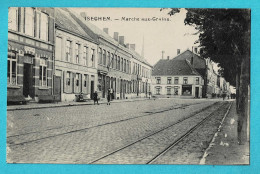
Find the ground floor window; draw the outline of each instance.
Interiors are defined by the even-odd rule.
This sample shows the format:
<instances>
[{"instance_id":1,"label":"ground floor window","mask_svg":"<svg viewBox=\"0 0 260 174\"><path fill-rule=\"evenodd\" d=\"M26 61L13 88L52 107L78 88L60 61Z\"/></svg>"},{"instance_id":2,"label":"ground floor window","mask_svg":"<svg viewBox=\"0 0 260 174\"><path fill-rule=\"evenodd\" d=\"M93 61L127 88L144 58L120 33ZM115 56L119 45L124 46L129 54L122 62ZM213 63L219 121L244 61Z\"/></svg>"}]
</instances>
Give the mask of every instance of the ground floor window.
<instances>
[{"instance_id":1,"label":"ground floor window","mask_svg":"<svg viewBox=\"0 0 260 174\"><path fill-rule=\"evenodd\" d=\"M158 95L160 95L160 93L161 89L159 88L155 88L157 96Z\"/></svg>"},{"instance_id":2,"label":"ground floor window","mask_svg":"<svg viewBox=\"0 0 260 174\"><path fill-rule=\"evenodd\" d=\"M167 95L171 95L171 88L167 88Z\"/></svg>"},{"instance_id":3,"label":"ground floor window","mask_svg":"<svg viewBox=\"0 0 260 174\"><path fill-rule=\"evenodd\" d=\"M16 54L12 52L8 52L8 65L7 80L7 84L10 85L16 85L17 83L17 61Z\"/></svg>"},{"instance_id":4,"label":"ground floor window","mask_svg":"<svg viewBox=\"0 0 260 174\"><path fill-rule=\"evenodd\" d=\"M174 87L174 95L178 95L179 91L179 88L178 87Z\"/></svg>"},{"instance_id":5,"label":"ground floor window","mask_svg":"<svg viewBox=\"0 0 260 174\"><path fill-rule=\"evenodd\" d=\"M47 85L47 59L43 58L40 59L39 79L40 86L42 86L46 87Z\"/></svg>"},{"instance_id":6,"label":"ground floor window","mask_svg":"<svg viewBox=\"0 0 260 174\"><path fill-rule=\"evenodd\" d=\"M183 85L182 88L182 95L192 95L192 86L190 85Z\"/></svg>"}]
</instances>

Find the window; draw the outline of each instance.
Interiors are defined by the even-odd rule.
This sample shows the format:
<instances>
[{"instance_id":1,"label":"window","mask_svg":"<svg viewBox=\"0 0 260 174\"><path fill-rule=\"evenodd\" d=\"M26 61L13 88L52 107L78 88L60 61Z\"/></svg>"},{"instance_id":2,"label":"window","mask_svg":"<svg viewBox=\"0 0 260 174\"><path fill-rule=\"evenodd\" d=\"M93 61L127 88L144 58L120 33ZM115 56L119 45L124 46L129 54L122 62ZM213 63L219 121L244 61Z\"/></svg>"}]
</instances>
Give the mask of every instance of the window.
<instances>
[{"instance_id":1,"label":"window","mask_svg":"<svg viewBox=\"0 0 260 174\"><path fill-rule=\"evenodd\" d=\"M174 95L178 95L179 91L179 87L174 87Z\"/></svg>"},{"instance_id":2,"label":"window","mask_svg":"<svg viewBox=\"0 0 260 174\"><path fill-rule=\"evenodd\" d=\"M41 13L37 12L36 15L36 26L35 37L40 38L41 24L40 26L41 22L41 18L40 20L41 16Z\"/></svg>"},{"instance_id":3,"label":"window","mask_svg":"<svg viewBox=\"0 0 260 174\"><path fill-rule=\"evenodd\" d=\"M167 95L171 95L171 88L169 86L167 89Z\"/></svg>"},{"instance_id":4,"label":"window","mask_svg":"<svg viewBox=\"0 0 260 174\"><path fill-rule=\"evenodd\" d=\"M67 40L66 43L66 61L70 62L71 60L71 48L72 50L71 45L71 41Z\"/></svg>"},{"instance_id":5,"label":"window","mask_svg":"<svg viewBox=\"0 0 260 174\"><path fill-rule=\"evenodd\" d=\"M161 79L162 78L158 77L156 79L156 84L161 84Z\"/></svg>"},{"instance_id":6,"label":"window","mask_svg":"<svg viewBox=\"0 0 260 174\"><path fill-rule=\"evenodd\" d=\"M199 83L199 77L196 77L196 85L200 84Z\"/></svg>"},{"instance_id":7,"label":"window","mask_svg":"<svg viewBox=\"0 0 260 174\"><path fill-rule=\"evenodd\" d=\"M12 52L8 52L8 65L7 80L7 84L10 85L17 85L17 61L16 54Z\"/></svg>"},{"instance_id":8,"label":"window","mask_svg":"<svg viewBox=\"0 0 260 174\"><path fill-rule=\"evenodd\" d=\"M114 56L111 52L111 67L114 68Z\"/></svg>"},{"instance_id":9,"label":"window","mask_svg":"<svg viewBox=\"0 0 260 174\"><path fill-rule=\"evenodd\" d=\"M25 34L29 35L30 36L34 36L34 12L33 8L27 7L25 9Z\"/></svg>"},{"instance_id":10,"label":"window","mask_svg":"<svg viewBox=\"0 0 260 174\"><path fill-rule=\"evenodd\" d=\"M160 95L160 88L156 88L156 94L159 95Z\"/></svg>"},{"instance_id":11,"label":"window","mask_svg":"<svg viewBox=\"0 0 260 174\"><path fill-rule=\"evenodd\" d=\"M79 54L80 44L76 44L75 47L75 63L78 64L79 64Z\"/></svg>"},{"instance_id":12,"label":"window","mask_svg":"<svg viewBox=\"0 0 260 174\"><path fill-rule=\"evenodd\" d=\"M71 82L70 78L71 76L71 72L67 72L66 75L66 85L69 86L70 86Z\"/></svg>"},{"instance_id":13,"label":"window","mask_svg":"<svg viewBox=\"0 0 260 174\"><path fill-rule=\"evenodd\" d=\"M75 82L76 87L80 86L79 85L79 78L80 74L78 73L76 73Z\"/></svg>"},{"instance_id":14,"label":"window","mask_svg":"<svg viewBox=\"0 0 260 174\"><path fill-rule=\"evenodd\" d=\"M120 57L118 55L118 65L117 69L120 70Z\"/></svg>"},{"instance_id":15,"label":"window","mask_svg":"<svg viewBox=\"0 0 260 174\"><path fill-rule=\"evenodd\" d=\"M120 70L123 71L123 58L121 58L121 63L120 67L121 65Z\"/></svg>"},{"instance_id":16,"label":"window","mask_svg":"<svg viewBox=\"0 0 260 174\"><path fill-rule=\"evenodd\" d=\"M102 50L103 49L99 48L98 59L98 63L101 64L102 64Z\"/></svg>"},{"instance_id":17,"label":"window","mask_svg":"<svg viewBox=\"0 0 260 174\"><path fill-rule=\"evenodd\" d=\"M103 50L103 65L106 65L106 50Z\"/></svg>"},{"instance_id":18,"label":"window","mask_svg":"<svg viewBox=\"0 0 260 174\"><path fill-rule=\"evenodd\" d=\"M88 87L87 86L88 75L86 75L85 73L84 78L84 87Z\"/></svg>"},{"instance_id":19,"label":"window","mask_svg":"<svg viewBox=\"0 0 260 174\"><path fill-rule=\"evenodd\" d=\"M13 30L18 31L18 8L16 7L11 7L9 8L8 17L8 29L9 29Z\"/></svg>"},{"instance_id":20,"label":"window","mask_svg":"<svg viewBox=\"0 0 260 174\"><path fill-rule=\"evenodd\" d=\"M110 52L107 52L108 61L107 64L108 67L111 67L111 63Z\"/></svg>"},{"instance_id":21,"label":"window","mask_svg":"<svg viewBox=\"0 0 260 174\"><path fill-rule=\"evenodd\" d=\"M176 77L174 79L174 84L179 84L179 79L180 78Z\"/></svg>"},{"instance_id":22,"label":"window","mask_svg":"<svg viewBox=\"0 0 260 174\"><path fill-rule=\"evenodd\" d=\"M126 60L124 58L124 72L126 72Z\"/></svg>"},{"instance_id":23,"label":"window","mask_svg":"<svg viewBox=\"0 0 260 174\"><path fill-rule=\"evenodd\" d=\"M192 86L190 85L183 85L182 88L182 95L192 95Z\"/></svg>"},{"instance_id":24,"label":"window","mask_svg":"<svg viewBox=\"0 0 260 174\"><path fill-rule=\"evenodd\" d=\"M171 84L171 82L172 78L170 77L168 77L167 80L167 84Z\"/></svg>"},{"instance_id":25,"label":"window","mask_svg":"<svg viewBox=\"0 0 260 174\"><path fill-rule=\"evenodd\" d=\"M84 46L83 49L83 65L87 66L85 65L87 65L88 51L88 47Z\"/></svg>"},{"instance_id":26,"label":"window","mask_svg":"<svg viewBox=\"0 0 260 174\"><path fill-rule=\"evenodd\" d=\"M44 13L41 13L40 27L38 26L40 29L40 39L47 41L48 41L48 33L49 35L48 30L49 26L48 19L48 15Z\"/></svg>"},{"instance_id":27,"label":"window","mask_svg":"<svg viewBox=\"0 0 260 174\"><path fill-rule=\"evenodd\" d=\"M56 60L61 60L62 54L61 55L62 51L61 53L62 49L62 38L58 37L56 37L56 41L54 42L56 42L55 49L55 56Z\"/></svg>"},{"instance_id":28,"label":"window","mask_svg":"<svg viewBox=\"0 0 260 174\"><path fill-rule=\"evenodd\" d=\"M40 58L40 63L39 76L39 80L40 86L46 87L47 85L47 59L43 58Z\"/></svg>"},{"instance_id":29,"label":"window","mask_svg":"<svg viewBox=\"0 0 260 174\"><path fill-rule=\"evenodd\" d=\"M95 49L91 49L91 64L90 62L91 65L89 66L94 67L95 65Z\"/></svg>"},{"instance_id":30,"label":"window","mask_svg":"<svg viewBox=\"0 0 260 174\"><path fill-rule=\"evenodd\" d=\"M183 84L188 84L188 79L189 78L185 77L183 79Z\"/></svg>"}]
</instances>

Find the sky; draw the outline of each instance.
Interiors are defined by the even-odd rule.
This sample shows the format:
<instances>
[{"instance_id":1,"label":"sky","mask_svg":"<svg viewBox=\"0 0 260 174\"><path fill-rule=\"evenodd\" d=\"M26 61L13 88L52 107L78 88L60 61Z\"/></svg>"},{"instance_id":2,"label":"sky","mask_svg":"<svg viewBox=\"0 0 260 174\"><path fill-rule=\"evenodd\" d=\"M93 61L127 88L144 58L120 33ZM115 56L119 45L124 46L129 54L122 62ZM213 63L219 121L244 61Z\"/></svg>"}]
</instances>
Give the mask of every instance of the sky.
<instances>
[{"instance_id":1,"label":"sky","mask_svg":"<svg viewBox=\"0 0 260 174\"><path fill-rule=\"evenodd\" d=\"M195 35L193 34L198 32L193 26L185 25L184 20L186 16L186 10L182 8L180 12L170 17L167 13L171 10L169 9L160 10L160 8L71 8L75 13L85 12L88 17L106 17L104 18L110 17L110 20L92 20L88 22L90 22L102 30L105 28L109 28L108 34L113 37L114 32L119 32L119 36L125 36L125 43L136 44L136 51L141 55L143 47L144 49L144 58L152 65L156 64L162 57L162 51L164 51L164 60L169 56L173 59L177 54L177 49L180 49L182 52L188 49L192 50L192 46L198 46L198 43L194 44L197 39L198 41L199 34ZM142 21L143 17L145 19L150 18L154 18L161 19L163 20L147 21ZM214 72L218 72L218 68L217 64L213 63ZM130 18L133 20L122 20L122 18ZM232 86L232 93L234 90ZM136 19L139 18L139 21Z\"/></svg>"},{"instance_id":2,"label":"sky","mask_svg":"<svg viewBox=\"0 0 260 174\"><path fill-rule=\"evenodd\" d=\"M197 31L192 27L184 24L184 20L186 15L186 10L181 8L181 12L173 16L166 15L170 9L167 9L160 11L160 8L74 8L72 10L78 13L82 12L86 13L88 17L109 17L112 19L108 21L88 21L101 29L105 28L109 28L109 35L113 37L114 32L119 32L119 36L125 36L125 43L136 44L136 50L140 55L142 52L142 48L144 48L144 57L150 64L154 65L158 60L162 58L162 51L164 51L164 56L165 60L169 55L171 59L177 55L177 49L179 49L183 52L189 48L191 50L192 46L194 46L194 42L198 39L198 35L191 35ZM162 19L162 21L140 21L143 18L153 18L153 17ZM125 21L120 19L125 18L135 18L134 21ZM135 19L139 18L139 22Z\"/></svg>"}]
</instances>

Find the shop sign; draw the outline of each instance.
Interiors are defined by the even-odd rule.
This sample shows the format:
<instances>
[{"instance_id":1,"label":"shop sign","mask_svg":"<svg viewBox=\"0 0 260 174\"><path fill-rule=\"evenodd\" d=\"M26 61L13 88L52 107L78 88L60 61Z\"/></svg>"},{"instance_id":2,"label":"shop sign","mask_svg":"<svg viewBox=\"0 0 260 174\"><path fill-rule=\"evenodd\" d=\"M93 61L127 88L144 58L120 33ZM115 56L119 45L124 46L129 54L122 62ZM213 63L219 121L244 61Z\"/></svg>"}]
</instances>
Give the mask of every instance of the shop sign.
<instances>
[{"instance_id":1,"label":"shop sign","mask_svg":"<svg viewBox=\"0 0 260 174\"><path fill-rule=\"evenodd\" d=\"M25 56L24 59L24 63L33 64L33 57Z\"/></svg>"},{"instance_id":2,"label":"shop sign","mask_svg":"<svg viewBox=\"0 0 260 174\"><path fill-rule=\"evenodd\" d=\"M24 46L24 48L25 52L29 52L30 53L35 54L35 48L30 47L26 46Z\"/></svg>"}]
</instances>

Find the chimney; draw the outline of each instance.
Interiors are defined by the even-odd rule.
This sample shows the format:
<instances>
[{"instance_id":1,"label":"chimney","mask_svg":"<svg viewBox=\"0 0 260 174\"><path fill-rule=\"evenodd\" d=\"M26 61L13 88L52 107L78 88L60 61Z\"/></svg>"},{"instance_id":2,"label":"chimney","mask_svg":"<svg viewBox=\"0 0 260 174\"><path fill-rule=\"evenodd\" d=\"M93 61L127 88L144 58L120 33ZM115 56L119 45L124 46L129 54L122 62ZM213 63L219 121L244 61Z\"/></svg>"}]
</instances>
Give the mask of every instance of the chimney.
<instances>
[{"instance_id":1,"label":"chimney","mask_svg":"<svg viewBox=\"0 0 260 174\"><path fill-rule=\"evenodd\" d=\"M119 33L118 32L114 32L114 38L117 42L118 40Z\"/></svg>"},{"instance_id":2,"label":"chimney","mask_svg":"<svg viewBox=\"0 0 260 174\"><path fill-rule=\"evenodd\" d=\"M103 28L103 30L107 35L108 33L108 28Z\"/></svg>"},{"instance_id":3,"label":"chimney","mask_svg":"<svg viewBox=\"0 0 260 174\"><path fill-rule=\"evenodd\" d=\"M190 62L193 67L193 65L194 59L192 54L191 61Z\"/></svg>"},{"instance_id":4,"label":"chimney","mask_svg":"<svg viewBox=\"0 0 260 174\"><path fill-rule=\"evenodd\" d=\"M170 58L170 56L167 56L167 60L171 59Z\"/></svg>"},{"instance_id":5,"label":"chimney","mask_svg":"<svg viewBox=\"0 0 260 174\"><path fill-rule=\"evenodd\" d=\"M162 51L162 59L164 59L164 53L166 52Z\"/></svg>"},{"instance_id":6,"label":"chimney","mask_svg":"<svg viewBox=\"0 0 260 174\"><path fill-rule=\"evenodd\" d=\"M194 51L197 55L198 51L198 48L196 47L195 46Z\"/></svg>"},{"instance_id":7,"label":"chimney","mask_svg":"<svg viewBox=\"0 0 260 174\"><path fill-rule=\"evenodd\" d=\"M119 36L119 44L124 45L124 36Z\"/></svg>"},{"instance_id":8,"label":"chimney","mask_svg":"<svg viewBox=\"0 0 260 174\"><path fill-rule=\"evenodd\" d=\"M130 44L130 49L135 50L135 44Z\"/></svg>"},{"instance_id":9,"label":"chimney","mask_svg":"<svg viewBox=\"0 0 260 174\"><path fill-rule=\"evenodd\" d=\"M180 49L177 49L177 55L181 54L180 53Z\"/></svg>"},{"instance_id":10,"label":"chimney","mask_svg":"<svg viewBox=\"0 0 260 174\"><path fill-rule=\"evenodd\" d=\"M87 19L87 15L86 12L80 12L80 16L84 18L86 20Z\"/></svg>"},{"instance_id":11,"label":"chimney","mask_svg":"<svg viewBox=\"0 0 260 174\"><path fill-rule=\"evenodd\" d=\"M126 45L126 49L127 47L129 50L130 46L128 42Z\"/></svg>"}]
</instances>

